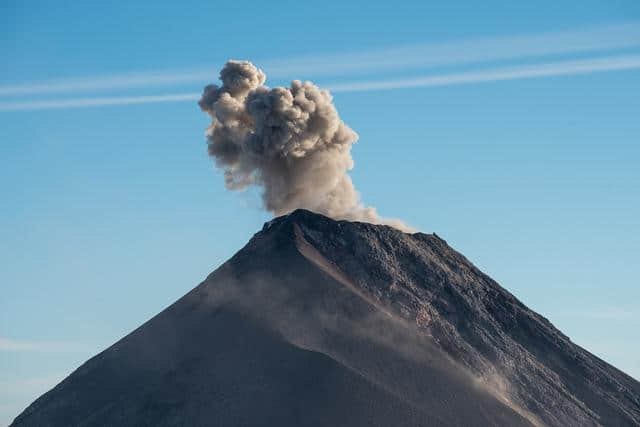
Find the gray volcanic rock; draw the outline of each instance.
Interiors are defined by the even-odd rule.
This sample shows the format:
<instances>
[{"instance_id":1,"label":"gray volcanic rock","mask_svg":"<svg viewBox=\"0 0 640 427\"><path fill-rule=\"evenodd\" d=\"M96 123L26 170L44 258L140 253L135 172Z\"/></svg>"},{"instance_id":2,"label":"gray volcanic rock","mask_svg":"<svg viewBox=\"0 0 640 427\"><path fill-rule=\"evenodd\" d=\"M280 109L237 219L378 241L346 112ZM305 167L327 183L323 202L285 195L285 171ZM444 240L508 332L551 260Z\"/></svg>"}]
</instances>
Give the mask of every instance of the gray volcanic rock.
<instances>
[{"instance_id":1,"label":"gray volcanic rock","mask_svg":"<svg viewBox=\"0 0 640 427\"><path fill-rule=\"evenodd\" d=\"M250 242L195 289L113 346L88 361L49 392L40 397L16 418L12 426L209 426L387 426L494 425L612 426L640 425L640 383L572 343L546 319L534 313L435 235L403 233L387 226L334 220L300 209L269 222Z\"/></svg>"}]
</instances>

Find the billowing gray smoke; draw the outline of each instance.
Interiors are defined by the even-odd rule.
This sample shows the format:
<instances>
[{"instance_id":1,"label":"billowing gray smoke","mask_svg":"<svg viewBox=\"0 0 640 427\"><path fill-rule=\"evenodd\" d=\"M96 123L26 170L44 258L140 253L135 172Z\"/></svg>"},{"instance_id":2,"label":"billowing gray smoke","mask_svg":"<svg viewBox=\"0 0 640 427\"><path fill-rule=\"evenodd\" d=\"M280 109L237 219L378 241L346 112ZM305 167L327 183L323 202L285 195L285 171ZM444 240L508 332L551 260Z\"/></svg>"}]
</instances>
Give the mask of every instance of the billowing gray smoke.
<instances>
[{"instance_id":1,"label":"billowing gray smoke","mask_svg":"<svg viewBox=\"0 0 640 427\"><path fill-rule=\"evenodd\" d=\"M238 191L252 185L262 186L264 208L276 215L282 215L298 208L304 208L338 219L357 220L374 223L386 223L402 229L408 228L399 221L381 219L374 208L364 206L347 172L354 166L350 149L359 136L340 119L328 91L322 90L310 82L293 81L289 88L279 87L271 89L264 85L266 77L262 71L248 61L228 61L219 75L223 86L210 85L205 88L199 103L201 109L211 116L212 122L207 131L208 150L219 168L223 169L227 188Z\"/></svg>"}]
</instances>

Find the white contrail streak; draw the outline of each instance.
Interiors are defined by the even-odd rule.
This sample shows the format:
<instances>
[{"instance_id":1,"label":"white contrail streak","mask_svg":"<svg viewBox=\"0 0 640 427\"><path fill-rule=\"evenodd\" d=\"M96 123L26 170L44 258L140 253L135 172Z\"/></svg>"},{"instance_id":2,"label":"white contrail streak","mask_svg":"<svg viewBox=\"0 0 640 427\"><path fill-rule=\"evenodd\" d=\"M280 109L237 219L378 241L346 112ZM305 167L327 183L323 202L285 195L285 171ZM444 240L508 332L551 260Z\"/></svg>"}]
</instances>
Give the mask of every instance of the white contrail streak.
<instances>
[{"instance_id":1,"label":"white contrail streak","mask_svg":"<svg viewBox=\"0 0 640 427\"><path fill-rule=\"evenodd\" d=\"M154 72L146 73L142 72L108 76L97 76L79 79L63 79L37 83L0 86L0 96L10 96L67 92L81 92L123 88L164 86L207 81L212 78L212 73L203 71L187 72L172 71L170 72Z\"/></svg>"},{"instance_id":2,"label":"white contrail streak","mask_svg":"<svg viewBox=\"0 0 640 427\"><path fill-rule=\"evenodd\" d=\"M426 68L440 66L479 64L508 59L537 58L553 55L631 48L640 46L640 23L626 23L577 31L551 32L529 35L523 35L411 45L366 51L329 55L316 55L286 60L261 62L261 66L269 76L307 75L311 77L322 75L340 75L357 72Z\"/></svg>"},{"instance_id":3,"label":"white contrail streak","mask_svg":"<svg viewBox=\"0 0 640 427\"><path fill-rule=\"evenodd\" d=\"M584 52L593 52L598 50L631 48L640 46L640 23L632 22L575 31L552 32L530 35L525 35L411 45L338 54L314 55L291 58L257 61L270 77L287 78L301 75L307 78L363 72L424 68L437 66L482 63L499 60ZM197 83L201 86L212 77L213 73L207 69L190 70L171 70L156 72L140 72L107 76L96 76L83 78L54 80L36 83L5 85L0 85L0 96L16 96L53 93L67 93L97 91L119 88L164 87L173 85Z\"/></svg>"},{"instance_id":4,"label":"white contrail streak","mask_svg":"<svg viewBox=\"0 0 640 427\"><path fill-rule=\"evenodd\" d=\"M0 102L0 111L13 111L36 110L78 108L117 105L126 105L169 102L188 101L195 101L199 99L202 94L196 93L183 93L181 94L159 95L116 97L73 98L67 99L58 99L39 101L13 102Z\"/></svg>"},{"instance_id":5,"label":"white contrail streak","mask_svg":"<svg viewBox=\"0 0 640 427\"><path fill-rule=\"evenodd\" d=\"M515 67L506 67L495 69L408 78L370 81L341 83L323 86L334 92L352 92L399 89L407 88L445 86L511 80L592 73L601 72L640 69L640 55L623 55L619 56L573 61L567 61ZM0 111L17 111L89 107L102 106L187 101L194 101L200 98L200 93L183 93L179 94L151 96L110 97L58 99L41 101L9 102L0 103Z\"/></svg>"},{"instance_id":6,"label":"white contrail streak","mask_svg":"<svg viewBox=\"0 0 640 427\"><path fill-rule=\"evenodd\" d=\"M586 60L541 64L526 66L503 68L485 71L455 73L451 74L398 79L346 83L330 85L327 88L333 92L349 92L383 90L435 86L444 86L531 78L583 74L599 72L624 70L640 68L640 55L621 56Z\"/></svg>"}]
</instances>

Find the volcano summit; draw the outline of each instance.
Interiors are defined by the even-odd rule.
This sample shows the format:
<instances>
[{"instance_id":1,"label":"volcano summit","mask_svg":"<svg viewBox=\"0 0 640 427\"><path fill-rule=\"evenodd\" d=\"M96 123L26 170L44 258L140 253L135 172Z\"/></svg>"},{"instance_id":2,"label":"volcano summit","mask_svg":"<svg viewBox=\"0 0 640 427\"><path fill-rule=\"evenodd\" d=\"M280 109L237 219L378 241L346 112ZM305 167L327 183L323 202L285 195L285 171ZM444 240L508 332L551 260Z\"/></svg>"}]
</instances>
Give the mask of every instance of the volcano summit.
<instances>
[{"instance_id":1,"label":"volcano summit","mask_svg":"<svg viewBox=\"0 0 640 427\"><path fill-rule=\"evenodd\" d=\"M388 226L335 220L308 211L298 210L269 222L248 244L188 294L105 351L92 358L18 416L11 426L211 426L443 426L478 425L523 426L640 426L640 383L571 342L545 318L535 313L435 235L404 233Z\"/></svg>"}]
</instances>

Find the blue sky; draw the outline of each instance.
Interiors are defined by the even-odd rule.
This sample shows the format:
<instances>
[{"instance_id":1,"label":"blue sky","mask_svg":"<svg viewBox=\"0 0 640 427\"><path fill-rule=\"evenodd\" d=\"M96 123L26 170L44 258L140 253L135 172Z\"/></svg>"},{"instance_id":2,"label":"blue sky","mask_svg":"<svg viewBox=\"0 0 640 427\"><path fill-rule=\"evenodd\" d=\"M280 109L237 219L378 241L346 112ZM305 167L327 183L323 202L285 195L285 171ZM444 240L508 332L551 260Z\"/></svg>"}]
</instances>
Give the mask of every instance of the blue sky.
<instances>
[{"instance_id":1,"label":"blue sky","mask_svg":"<svg viewBox=\"0 0 640 427\"><path fill-rule=\"evenodd\" d=\"M250 2L219 4L212 2L3 2L0 6L0 130L0 287L0 424L7 423L35 398L88 359L184 294L247 242L270 216L260 209L258 192L229 193L207 157L204 131L209 121L190 97L216 78L221 64L228 58L248 59L265 68L270 85L286 84L292 79L309 79L335 90L334 101L343 120L361 136L353 151L356 166L351 174L365 202L376 207L383 216L399 217L422 231L434 231L579 344L628 373L640 379L640 282L640 65L640 2L587 0L580 2L392 2L375 6L368 2L324 2L317 6L300 2ZM118 105L82 106L87 100L119 99ZM187 100L160 103L156 96L181 95ZM148 103L128 102L150 96Z\"/></svg>"}]
</instances>

